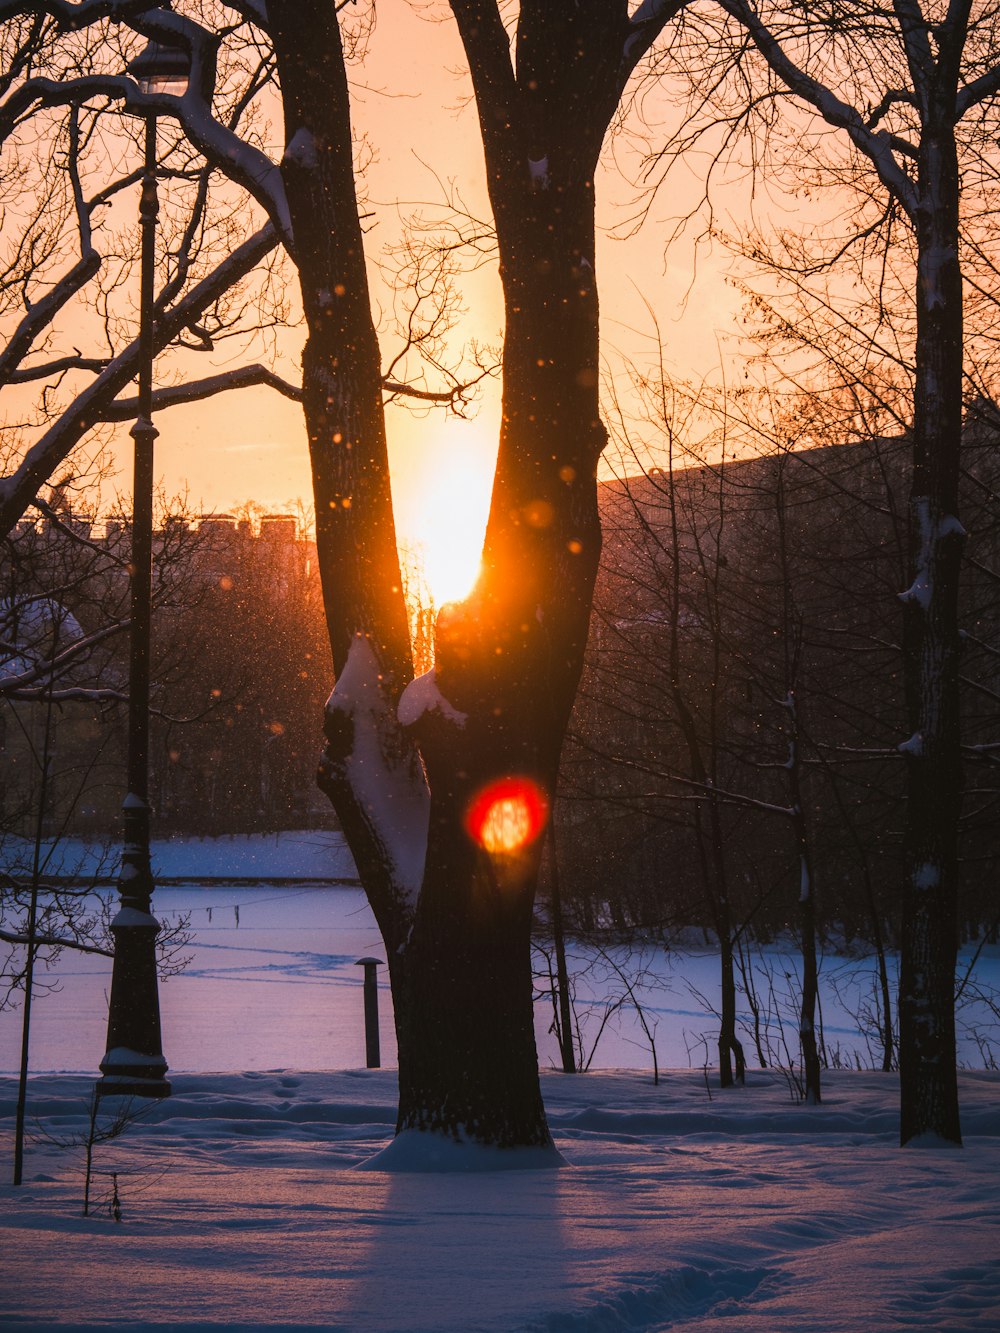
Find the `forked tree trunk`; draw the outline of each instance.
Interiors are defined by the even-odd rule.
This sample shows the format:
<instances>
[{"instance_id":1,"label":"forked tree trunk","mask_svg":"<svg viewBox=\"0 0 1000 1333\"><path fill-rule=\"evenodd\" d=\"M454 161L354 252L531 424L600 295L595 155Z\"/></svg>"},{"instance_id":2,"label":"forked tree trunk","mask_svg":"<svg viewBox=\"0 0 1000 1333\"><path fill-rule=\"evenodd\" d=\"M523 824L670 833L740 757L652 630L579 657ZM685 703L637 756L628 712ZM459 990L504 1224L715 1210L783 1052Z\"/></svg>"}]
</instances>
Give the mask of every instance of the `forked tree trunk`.
<instances>
[{"instance_id":1,"label":"forked tree trunk","mask_svg":"<svg viewBox=\"0 0 1000 1333\"><path fill-rule=\"evenodd\" d=\"M479 848L466 825L470 806L490 782L515 776L553 800L560 752L581 669L600 545L595 468L606 438L598 410L598 317L594 270L594 168L626 74L666 20L669 7L633 32L625 0L523 1L519 12L516 74L496 0L452 0L474 80L498 239L506 318L500 447L481 576L472 597L438 617L435 670L405 691L412 669L392 520L379 371L352 175L349 102L335 8L325 0L272 0L269 10L286 118L285 179L308 326L304 394L313 470L319 551L337 682L328 707L322 781L336 807L386 944L399 1041L399 1127L506 1147L551 1144L540 1094L533 1027L530 932L541 839L509 854Z\"/></svg>"}]
</instances>

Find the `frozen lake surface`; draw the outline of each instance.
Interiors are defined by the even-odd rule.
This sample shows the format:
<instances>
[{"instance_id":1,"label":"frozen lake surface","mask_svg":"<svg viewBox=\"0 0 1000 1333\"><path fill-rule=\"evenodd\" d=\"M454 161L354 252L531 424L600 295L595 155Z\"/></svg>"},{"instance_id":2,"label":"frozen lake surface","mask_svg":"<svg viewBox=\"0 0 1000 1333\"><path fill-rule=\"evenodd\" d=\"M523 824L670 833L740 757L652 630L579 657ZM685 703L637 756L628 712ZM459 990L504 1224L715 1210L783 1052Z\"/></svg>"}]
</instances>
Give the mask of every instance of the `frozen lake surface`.
<instances>
[{"instance_id":1,"label":"frozen lake surface","mask_svg":"<svg viewBox=\"0 0 1000 1333\"><path fill-rule=\"evenodd\" d=\"M301 885L160 885L154 907L162 922L188 916L192 938L186 971L160 983L164 1054L174 1072L350 1069L364 1065L361 957L386 958L374 919L360 888ZM711 947L679 951L612 949L605 960L587 946L570 943L570 968L576 977L577 1009L585 1048L590 1052L605 1014L625 993L614 963L631 979L655 1039L659 1066L671 1068L714 1066L717 1023L711 1012L718 998L718 959ZM95 1072L105 1048L110 959L66 952L44 979L54 989L37 995L32 1022L31 1067L34 1071ZM823 1032L832 1064L872 1063L854 1014L870 999L872 962L830 955L823 963ZM797 960L791 947L770 946L756 958L758 990L772 1012L769 1041L777 1054L785 1040L794 1052ZM626 998L606 1023L592 1056L592 1068L652 1068L651 1051L631 1002ZM971 1021L989 1050L1000 1053L991 1016L982 1005L964 1008L963 1062L981 1068L984 1059L967 1026ZM555 1066L558 1053L539 955L539 998L536 1003L536 1028L541 1066ZM0 1073L17 1071L20 1035L19 1012L0 1013ZM380 969L380 1027L383 1065L396 1063L391 1001L384 969ZM976 967L982 980L998 979L998 949L986 950ZM750 1035L751 1014L743 1003L744 1041L750 1066L756 1063Z\"/></svg>"}]
</instances>

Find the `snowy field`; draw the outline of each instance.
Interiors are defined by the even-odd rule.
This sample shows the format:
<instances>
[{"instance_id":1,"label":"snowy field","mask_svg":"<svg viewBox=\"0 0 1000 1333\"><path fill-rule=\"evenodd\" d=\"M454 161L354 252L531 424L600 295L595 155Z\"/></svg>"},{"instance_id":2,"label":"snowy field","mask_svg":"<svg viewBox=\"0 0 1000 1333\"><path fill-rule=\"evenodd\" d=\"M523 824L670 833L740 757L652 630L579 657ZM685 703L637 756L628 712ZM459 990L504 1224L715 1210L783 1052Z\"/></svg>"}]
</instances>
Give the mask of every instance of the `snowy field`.
<instances>
[{"instance_id":1,"label":"snowy field","mask_svg":"<svg viewBox=\"0 0 1000 1333\"><path fill-rule=\"evenodd\" d=\"M153 865L158 881L153 910L165 924L187 917L191 936L186 970L160 985L164 1051L172 1071L351 1068L363 1061L361 957L385 958L381 938L341 833L294 832L153 842ZM570 941L569 950L581 1044L593 1068L652 1068L653 1053L625 981L642 1007L661 1068L714 1065L719 1001L718 957L710 943L692 936L681 949L596 949ZM38 1071L94 1072L105 1048L110 959L65 953L42 979L33 1014L31 1068ZM875 1006L874 963L863 947L849 951L830 947L820 962L820 1028L829 1063L835 1067L878 1067L881 1061L871 1017ZM792 939L754 950L749 960L758 1003L760 1042L771 1063L791 1063L795 1052L800 965ZM1000 946L966 947L960 955L959 1062L970 1069L1000 1064L1000 1026L989 1000L1000 993ZM66 840L53 848L47 873L114 875L114 853ZM559 1063L544 955L537 953L536 1035L542 1067ZM18 1069L20 1033L16 1014L0 1014L0 1075ZM381 968L380 1021L383 1064L394 1064L395 1048L390 992ZM739 1014L749 1064L755 1063L754 1018L744 993ZM31 847L0 844L2 862L30 865ZM116 890L109 884L99 891L114 903Z\"/></svg>"},{"instance_id":2,"label":"snowy field","mask_svg":"<svg viewBox=\"0 0 1000 1333\"><path fill-rule=\"evenodd\" d=\"M446 1175L357 1171L390 1137L396 1091L391 1071L285 1072L176 1076L174 1094L122 1137L97 1149L97 1194L104 1198L117 1171L123 1218L81 1217L82 1151L32 1144L22 1190L0 1187L0 1324L205 1327L317 1326L354 1333L598 1333L621 1331L873 1333L882 1329L996 1330L1000 1323L1000 1075L968 1072L961 1079L965 1149L897 1149L894 1076L840 1071L828 1075L825 1105L809 1109L792 1104L781 1076L755 1072L746 1089L708 1095L699 1071L670 1072L658 1088L643 1073L544 1074L543 1089L564 1169ZM48 1132L66 1137L85 1124L86 1079L41 1075L32 1085L33 1114ZM0 1079L0 1113L6 1161L14 1107L14 1081Z\"/></svg>"},{"instance_id":3,"label":"snowy field","mask_svg":"<svg viewBox=\"0 0 1000 1333\"><path fill-rule=\"evenodd\" d=\"M387 987L380 988L383 1071L363 1070L362 956L386 956L361 890L315 882L353 876L332 845L269 838L161 847L156 912L166 920L188 916L192 937L188 970L160 985L164 1040L174 1091L117 1139L96 1148L95 1215L82 1219L83 1149L89 1092L105 1043L108 959L63 955L34 1008L25 1186L0 1188L0 1326L316 1327L360 1333L651 1333L658 1330L859 1333L885 1329L1000 1330L1000 1074L974 1067L1000 1047L992 1017L974 990L1000 980L998 949L985 950L962 997L964 1150L897 1148L897 1078L848 1067L869 1053L856 1019L870 997L871 960L829 954L822 967L826 1048L843 1067L825 1071L822 1107L799 1106L780 1070L753 1070L752 1014L741 1004L750 1073L747 1088L722 1092L702 1071L715 1031L717 956L707 946L675 952L571 949L580 1020L596 1073L556 1074L550 1002L540 994L536 1009L544 1094L563 1169L434 1173L388 1172L376 1155L391 1141L396 1098L391 1007ZM776 1051L794 1034L795 956L774 944L754 960L768 1040ZM20 1014L7 1012L0 1021L0 1152L9 1181ZM616 969L629 976L655 1039L662 1080L653 1086L649 1045ZM122 1221L107 1212L113 1174L117 1176Z\"/></svg>"},{"instance_id":4,"label":"snowy field","mask_svg":"<svg viewBox=\"0 0 1000 1333\"><path fill-rule=\"evenodd\" d=\"M361 889L303 884L216 884L161 884L153 908L165 923L187 916L192 937L186 971L160 984L164 1052L171 1070L189 1072L353 1068L365 1061L361 957L386 959L379 932ZM583 945L569 944L583 1046L594 1068L653 1068L650 1046L616 965L632 985L654 1039L661 1068L714 1065L719 990L717 953L703 944L676 951L609 949L605 958ZM105 1049L111 962L104 957L64 953L43 979L32 1012L31 1068L36 1071L95 1072ZM875 1052L859 1029L858 1015L872 1004L873 960L830 953L823 959L821 975L822 1033L831 1064L871 1066ZM753 958L763 1029L762 1043L774 1058L788 1064L795 1050L798 962L791 942L766 947ZM965 988L960 1011L961 1062L973 1069L1000 1057L1000 1036L994 1016L976 997L976 985L1000 987L1000 947L987 947L976 961L975 984ZM537 1040L542 1067L555 1066L558 1056L543 957L538 955ZM15 1073L19 1063L20 1015L0 1012L0 1073ZM382 1059L387 1066L396 1061L391 999L383 967L379 987ZM755 1063L752 1015L743 997L739 1008L749 1064Z\"/></svg>"}]
</instances>

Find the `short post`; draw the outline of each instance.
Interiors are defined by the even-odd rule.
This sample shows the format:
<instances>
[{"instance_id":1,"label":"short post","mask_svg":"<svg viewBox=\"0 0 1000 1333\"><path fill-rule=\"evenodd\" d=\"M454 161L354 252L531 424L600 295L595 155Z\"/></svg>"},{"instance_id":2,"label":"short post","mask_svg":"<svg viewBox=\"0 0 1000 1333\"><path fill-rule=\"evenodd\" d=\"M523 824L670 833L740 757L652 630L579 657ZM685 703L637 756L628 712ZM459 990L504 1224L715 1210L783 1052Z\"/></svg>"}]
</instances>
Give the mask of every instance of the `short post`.
<instances>
[{"instance_id":1,"label":"short post","mask_svg":"<svg viewBox=\"0 0 1000 1333\"><path fill-rule=\"evenodd\" d=\"M376 969L383 961L372 957L364 957L355 964L364 967L364 1009L366 1052L366 1063L368 1068L380 1068L380 1051L378 1009L378 995Z\"/></svg>"}]
</instances>

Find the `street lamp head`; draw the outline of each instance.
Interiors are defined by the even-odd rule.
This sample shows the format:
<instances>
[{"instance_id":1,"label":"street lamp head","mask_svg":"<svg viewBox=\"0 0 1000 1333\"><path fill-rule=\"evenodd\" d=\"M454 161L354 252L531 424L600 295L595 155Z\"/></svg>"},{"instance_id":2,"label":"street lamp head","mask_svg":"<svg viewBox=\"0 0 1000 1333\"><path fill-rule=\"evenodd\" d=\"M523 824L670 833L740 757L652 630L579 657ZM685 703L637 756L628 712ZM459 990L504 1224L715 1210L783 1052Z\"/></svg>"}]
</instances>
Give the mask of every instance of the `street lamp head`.
<instances>
[{"instance_id":1,"label":"street lamp head","mask_svg":"<svg viewBox=\"0 0 1000 1333\"><path fill-rule=\"evenodd\" d=\"M136 80L143 94L169 94L182 97L187 90L191 69L191 57L187 49L150 41L138 56L129 62L126 68L128 73Z\"/></svg>"}]
</instances>

